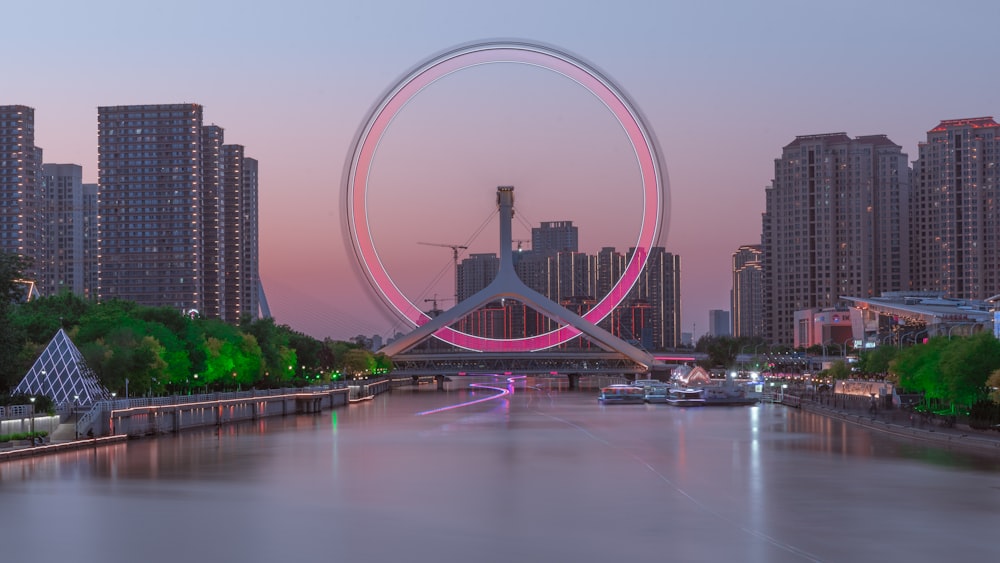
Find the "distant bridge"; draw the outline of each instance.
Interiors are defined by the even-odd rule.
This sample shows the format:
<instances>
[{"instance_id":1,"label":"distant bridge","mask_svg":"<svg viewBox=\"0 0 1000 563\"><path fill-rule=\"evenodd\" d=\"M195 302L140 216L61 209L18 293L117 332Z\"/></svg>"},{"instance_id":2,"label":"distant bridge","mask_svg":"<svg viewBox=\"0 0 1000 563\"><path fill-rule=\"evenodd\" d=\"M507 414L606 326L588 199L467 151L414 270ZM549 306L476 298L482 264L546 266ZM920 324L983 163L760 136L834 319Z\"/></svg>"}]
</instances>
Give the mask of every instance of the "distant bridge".
<instances>
[{"instance_id":1,"label":"distant bridge","mask_svg":"<svg viewBox=\"0 0 1000 563\"><path fill-rule=\"evenodd\" d=\"M393 365L392 378L436 376L456 376L480 374L550 375L572 376L603 375L619 375L632 378L649 375L649 366L638 363L619 353L599 350L579 350L552 349L518 354L461 351L412 351L392 356ZM654 355L657 365L666 368L703 359L706 354L683 354L664 353ZM654 373L654 377L665 377L670 374Z\"/></svg>"}]
</instances>

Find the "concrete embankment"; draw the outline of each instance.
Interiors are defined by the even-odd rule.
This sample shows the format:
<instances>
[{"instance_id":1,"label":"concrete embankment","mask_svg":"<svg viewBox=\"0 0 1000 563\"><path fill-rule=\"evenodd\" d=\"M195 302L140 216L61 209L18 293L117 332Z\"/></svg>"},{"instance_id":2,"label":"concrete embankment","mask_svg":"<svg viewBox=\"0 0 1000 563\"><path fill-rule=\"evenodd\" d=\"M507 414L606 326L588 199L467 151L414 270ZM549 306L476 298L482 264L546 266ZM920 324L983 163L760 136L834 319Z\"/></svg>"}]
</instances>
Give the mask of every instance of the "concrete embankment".
<instances>
[{"instance_id":1,"label":"concrete embankment","mask_svg":"<svg viewBox=\"0 0 1000 563\"><path fill-rule=\"evenodd\" d=\"M801 409L839 419L881 432L904 438L931 443L943 447L963 449L967 451L988 452L1000 455L1000 432L982 432L958 427L950 428L921 424L921 426L900 424L891 420L884 414L873 415L839 410L807 401L801 401Z\"/></svg>"},{"instance_id":2,"label":"concrete embankment","mask_svg":"<svg viewBox=\"0 0 1000 563\"><path fill-rule=\"evenodd\" d=\"M5 450L0 450L0 462L21 458L58 453L75 450L104 446L119 443L123 443L129 438L124 435L96 438L89 438L63 442L58 442L32 446L20 446Z\"/></svg>"},{"instance_id":3,"label":"concrete embankment","mask_svg":"<svg viewBox=\"0 0 1000 563\"><path fill-rule=\"evenodd\" d=\"M389 391L391 387L388 378L299 389L281 389L137 399L121 399L97 403L81 417L74 413L72 422L64 422L51 435L51 443L33 445L28 441L0 450L0 461L125 442L129 438L177 432L194 428L218 426L268 417L315 413L333 409Z\"/></svg>"}]
</instances>

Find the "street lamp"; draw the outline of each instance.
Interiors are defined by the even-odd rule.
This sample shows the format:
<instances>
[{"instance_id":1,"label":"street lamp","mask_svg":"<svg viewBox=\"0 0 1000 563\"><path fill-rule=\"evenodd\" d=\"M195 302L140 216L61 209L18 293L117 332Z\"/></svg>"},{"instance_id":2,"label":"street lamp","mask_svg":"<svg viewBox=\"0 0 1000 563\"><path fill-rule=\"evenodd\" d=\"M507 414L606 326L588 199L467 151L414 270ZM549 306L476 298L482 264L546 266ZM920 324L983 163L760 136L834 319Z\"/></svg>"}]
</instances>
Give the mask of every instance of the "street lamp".
<instances>
[{"instance_id":1,"label":"street lamp","mask_svg":"<svg viewBox=\"0 0 1000 563\"><path fill-rule=\"evenodd\" d=\"M77 404L79 399L79 395L74 395L73 400L74 398L73 409L73 422L75 434L75 439L79 439L79 430L77 426L78 419L77 408Z\"/></svg>"},{"instance_id":2,"label":"street lamp","mask_svg":"<svg viewBox=\"0 0 1000 563\"><path fill-rule=\"evenodd\" d=\"M30 423L30 431L31 437L32 447L34 447L36 442L35 429L35 413L34 406L36 399L34 396L30 397L31 409L30 416L31 414Z\"/></svg>"}]
</instances>

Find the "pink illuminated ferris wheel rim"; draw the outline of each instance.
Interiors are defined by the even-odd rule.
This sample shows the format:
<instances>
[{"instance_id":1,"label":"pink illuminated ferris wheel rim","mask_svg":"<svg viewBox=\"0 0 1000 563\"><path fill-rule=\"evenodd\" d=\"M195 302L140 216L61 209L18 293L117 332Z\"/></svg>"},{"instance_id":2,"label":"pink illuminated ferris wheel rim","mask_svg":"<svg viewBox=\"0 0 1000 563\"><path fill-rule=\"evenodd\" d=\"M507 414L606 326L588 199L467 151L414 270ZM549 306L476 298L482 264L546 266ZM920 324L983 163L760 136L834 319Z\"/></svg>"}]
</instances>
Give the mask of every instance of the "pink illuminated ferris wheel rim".
<instances>
[{"instance_id":1,"label":"pink illuminated ferris wheel rim","mask_svg":"<svg viewBox=\"0 0 1000 563\"><path fill-rule=\"evenodd\" d=\"M610 110L624 130L633 148L641 174L643 195L643 216L634 251L622 276L606 296L582 317L595 324L611 313L613 309L624 301L637 280L658 237L666 199L666 174L654 139L637 110L621 89L591 66L559 50L532 43L516 41L498 41L471 44L452 49L417 66L392 87L374 107L358 133L344 179L344 186L348 233L357 259L370 283L385 303L404 319L419 327L431 319L402 293L388 274L375 247L367 216L367 191L369 175L379 143L395 117L410 100L435 81L460 70L488 63L521 63L543 68L562 75L584 87ZM435 337L463 348L480 351L534 351L560 345L580 334L579 329L566 325L545 334L519 339L490 339L472 335L445 327L434 333Z\"/></svg>"}]
</instances>

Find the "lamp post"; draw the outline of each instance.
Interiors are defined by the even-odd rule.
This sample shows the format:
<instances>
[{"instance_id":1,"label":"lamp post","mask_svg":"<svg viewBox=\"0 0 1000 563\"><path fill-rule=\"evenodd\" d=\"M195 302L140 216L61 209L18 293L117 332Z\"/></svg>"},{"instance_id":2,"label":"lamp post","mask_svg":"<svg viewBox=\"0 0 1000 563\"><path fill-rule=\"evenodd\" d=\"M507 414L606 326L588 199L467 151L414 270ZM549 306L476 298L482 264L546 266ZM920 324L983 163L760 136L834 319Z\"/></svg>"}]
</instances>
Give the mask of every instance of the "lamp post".
<instances>
[{"instance_id":1,"label":"lamp post","mask_svg":"<svg viewBox=\"0 0 1000 563\"><path fill-rule=\"evenodd\" d=\"M29 400L31 404L30 421L30 430L32 447L34 447L36 443L35 428L35 413L34 406L36 398L32 396Z\"/></svg>"},{"instance_id":2,"label":"lamp post","mask_svg":"<svg viewBox=\"0 0 1000 563\"><path fill-rule=\"evenodd\" d=\"M75 435L75 439L79 439L79 430L77 426L78 419L77 408L77 404L79 399L79 395L74 395L73 400L74 398L73 409L73 422Z\"/></svg>"},{"instance_id":3,"label":"lamp post","mask_svg":"<svg viewBox=\"0 0 1000 563\"><path fill-rule=\"evenodd\" d=\"M841 343L835 342L831 342L831 345L835 345L841 353L842 357L846 356L846 352L845 348Z\"/></svg>"}]
</instances>

